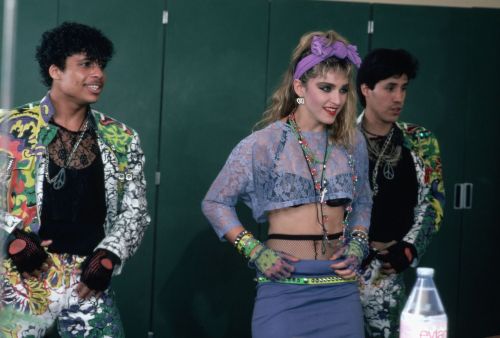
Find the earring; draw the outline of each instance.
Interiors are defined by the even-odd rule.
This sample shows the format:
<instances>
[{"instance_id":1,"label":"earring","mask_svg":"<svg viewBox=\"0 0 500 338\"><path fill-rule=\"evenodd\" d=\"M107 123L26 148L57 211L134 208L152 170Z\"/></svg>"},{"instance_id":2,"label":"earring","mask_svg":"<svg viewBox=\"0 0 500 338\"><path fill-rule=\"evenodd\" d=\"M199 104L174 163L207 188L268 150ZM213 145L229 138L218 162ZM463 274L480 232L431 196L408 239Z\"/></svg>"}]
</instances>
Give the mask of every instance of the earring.
<instances>
[{"instance_id":1,"label":"earring","mask_svg":"<svg viewBox=\"0 0 500 338\"><path fill-rule=\"evenodd\" d=\"M305 103L305 101L303 97L300 97L296 98L296 100L297 104L301 105Z\"/></svg>"}]
</instances>

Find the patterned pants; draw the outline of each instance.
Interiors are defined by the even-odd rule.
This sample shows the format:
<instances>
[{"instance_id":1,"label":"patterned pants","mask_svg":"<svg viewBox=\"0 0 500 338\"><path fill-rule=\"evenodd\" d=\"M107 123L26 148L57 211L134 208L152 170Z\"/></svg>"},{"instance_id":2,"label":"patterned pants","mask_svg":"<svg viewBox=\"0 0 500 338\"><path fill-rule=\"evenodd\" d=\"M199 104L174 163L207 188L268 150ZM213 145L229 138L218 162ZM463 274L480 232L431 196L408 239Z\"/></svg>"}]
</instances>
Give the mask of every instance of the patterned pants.
<instances>
[{"instance_id":1,"label":"patterned pants","mask_svg":"<svg viewBox=\"0 0 500 338\"><path fill-rule=\"evenodd\" d=\"M84 257L62 254L50 254L53 261L53 266L43 276L42 280L28 279L22 279L17 271L12 265L12 261L8 259L4 260L0 283L2 292L0 319L0 337L42 337L55 322L61 337L125 337L112 291L108 289L98 298L92 297L87 300L80 300L77 295L75 289L80 277L78 270Z\"/></svg>"},{"instance_id":2,"label":"patterned pants","mask_svg":"<svg viewBox=\"0 0 500 338\"><path fill-rule=\"evenodd\" d=\"M360 290L361 302L363 307L365 322L365 329L368 337L399 338L399 327L400 315L406 301L406 293L403 274L397 274L385 275L380 273L381 261L374 259L360 278Z\"/></svg>"}]
</instances>

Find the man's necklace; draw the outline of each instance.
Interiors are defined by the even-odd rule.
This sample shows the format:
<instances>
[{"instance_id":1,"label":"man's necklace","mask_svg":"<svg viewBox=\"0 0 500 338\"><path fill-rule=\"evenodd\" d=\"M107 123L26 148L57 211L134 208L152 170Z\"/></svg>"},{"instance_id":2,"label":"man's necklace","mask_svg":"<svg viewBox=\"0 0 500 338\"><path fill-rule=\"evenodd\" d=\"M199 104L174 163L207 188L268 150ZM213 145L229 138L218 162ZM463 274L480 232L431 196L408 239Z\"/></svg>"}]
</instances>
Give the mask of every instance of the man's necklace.
<instances>
[{"instance_id":1,"label":"man's necklace","mask_svg":"<svg viewBox=\"0 0 500 338\"><path fill-rule=\"evenodd\" d=\"M56 175L50 178L49 173L49 162L50 160L47 151L47 157L45 163L45 177L48 183L52 185L55 190L59 190L65 185L66 179L66 169L69 165L72 159L74 154L78 148L86 133L88 125L88 116L83 125L83 129L81 132L70 153L59 170ZM64 146L62 139L61 140L62 146Z\"/></svg>"},{"instance_id":2,"label":"man's necklace","mask_svg":"<svg viewBox=\"0 0 500 338\"><path fill-rule=\"evenodd\" d=\"M392 126L390 131L384 142L384 143L377 157L374 167L371 179L372 183L373 196L376 196L378 194L379 188L377 181L378 171L379 166L382 159L386 150L390 143L394 132L394 126ZM394 179L394 170L392 166L386 160L384 167L384 176L388 179ZM376 135L369 132L361 125L363 131L367 134L374 135L380 137L379 135ZM371 141L367 140L368 144Z\"/></svg>"}]
</instances>

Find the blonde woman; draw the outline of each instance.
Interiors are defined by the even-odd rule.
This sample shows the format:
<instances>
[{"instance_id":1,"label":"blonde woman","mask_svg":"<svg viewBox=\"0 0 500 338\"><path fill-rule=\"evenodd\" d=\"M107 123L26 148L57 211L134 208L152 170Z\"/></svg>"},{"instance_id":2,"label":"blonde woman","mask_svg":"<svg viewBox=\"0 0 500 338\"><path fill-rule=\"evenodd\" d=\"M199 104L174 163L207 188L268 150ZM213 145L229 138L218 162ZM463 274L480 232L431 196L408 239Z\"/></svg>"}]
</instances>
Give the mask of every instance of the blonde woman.
<instances>
[{"instance_id":1,"label":"blonde woman","mask_svg":"<svg viewBox=\"0 0 500 338\"><path fill-rule=\"evenodd\" d=\"M360 337L364 336L362 313L356 281L357 270L368 249L368 232L371 208L371 192L367 178L368 160L365 141L355 126L356 95L353 74L361 62L355 47L334 31L308 33L302 37L292 56L289 67L262 120L258 125L262 128L248 136L235 147L223 168L211 186L202 204L203 211L218 235L233 244L257 271L257 291L252 324L252 337ZM239 198L252 209L256 222L269 222L267 242L262 243L243 227L234 211Z\"/></svg>"}]
</instances>

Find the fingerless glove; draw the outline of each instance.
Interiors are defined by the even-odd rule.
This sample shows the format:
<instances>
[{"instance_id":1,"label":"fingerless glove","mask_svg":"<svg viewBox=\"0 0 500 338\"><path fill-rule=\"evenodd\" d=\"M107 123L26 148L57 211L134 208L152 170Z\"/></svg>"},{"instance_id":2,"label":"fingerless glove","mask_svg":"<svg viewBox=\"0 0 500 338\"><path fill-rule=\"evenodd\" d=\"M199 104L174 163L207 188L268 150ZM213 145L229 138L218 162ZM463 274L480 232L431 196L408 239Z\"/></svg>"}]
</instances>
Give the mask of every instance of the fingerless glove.
<instances>
[{"instance_id":1,"label":"fingerless glove","mask_svg":"<svg viewBox=\"0 0 500 338\"><path fill-rule=\"evenodd\" d=\"M32 232L27 232L17 229L15 229L12 234L15 238L8 244L8 256L11 258L19 273L25 273L23 272L31 273L35 270L39 269L49 256L41 245L41 241L38 235Z\"/></svg>"},{"instance_id":2,"label":"fingerless glove","mask_svg":"<svg viewBox=\"0 0 500 338\"><path fill-rule=\"evenodd\" d=\"M368 236L366 232L362 230L354 229L350 234L348 238L346 251L343 253L347 257L354 258L356 263L354 264L357 266L353 266L356 270L360 268L363 261L367 256L369 252Z\"/></svg>"},{"instance_id":3,"label":"fingerless glove","mask_svg":"<svg viewBox=\"0 0 500 338\"><path fill-rule=\"evenodd\" d=\"M413 245L405 241L401 241L387 248L388 253L384 255L378 254L377 258L384 262L390 263L392 267L395 271L399 273L403 271L409 267L413 260L417 255L416 249Z\"/></svg>"},{"instance_id":4,"label":"fingerless glove","mask_svg":"<svg viewBox=\"0 0 500 338\"><path fill-rule=\"evenodd\" d=\"M263 273L270 268L274 266L281 258L275 251L267 247L254 237L250 232L245 230L240 233L236 239L234 244L238 251L247 258L249 259L250 266L255 266L259 271Z\"/></svg>"},{"instance_id":5,"label":"fingerless glove","mask_svg":"<svg viewBox=\"0 0 500 338\"><path fill-rule=\"evenodd\" d=\"M114 266L120 262L120 260L115 254L103 249L99 249L85 259L81 266L82 273L80 281L87 285L88 288L98 291L105 291L109 286Z\"/></svg>"}]
</instances>

